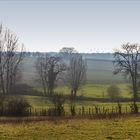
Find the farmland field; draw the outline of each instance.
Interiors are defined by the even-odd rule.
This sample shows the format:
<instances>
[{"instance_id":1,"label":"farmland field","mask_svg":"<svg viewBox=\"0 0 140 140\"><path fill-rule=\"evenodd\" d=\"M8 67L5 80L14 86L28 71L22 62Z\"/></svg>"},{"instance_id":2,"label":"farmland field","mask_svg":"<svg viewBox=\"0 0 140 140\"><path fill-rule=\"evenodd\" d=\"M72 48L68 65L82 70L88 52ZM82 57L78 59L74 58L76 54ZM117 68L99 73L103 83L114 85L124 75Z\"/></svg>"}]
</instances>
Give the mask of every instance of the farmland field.
<instances>
[{"instance_id":1,"label":"farmland field","mask_svg":"<svg viewBox=\"0 0 140 140\"><path fill-rule=\"evenodd\" d=\"M98 98L109 98L107 94L107 88L112 84L87 84L81 87L80 88L77 93L77 96L87 97ZM120 97L123 97L130 98L132 95L130 91L131 91L129 87L129 84L115 84L119 87L120 91ZM66 86L59 86L55 88L55 92L62 93L65 95L71 94L70 93L70 89ZM35 90L40 91L43 95L43 90L40 86L40 88L34 88Z\"/></svg>"},{"instance_id":2,"label":"farmland field","mask_svg":"<svg viewBox=\"0 0 140 140\"><path fill-rule=\"evenodd\" d=\"M79 90L77 94L79 96L89 97L100 98L108 98L107 92L107 88L112 84L87 84L83 86L82 86ZM130 98L132 94L130 92L129 84L116 84L120 89L120 96L122 97L126 97ZM55 89L56 92L60 92L66 94L70 94L70 89L65 86L60 86Z\"/></svg>"},{"instance_id":3,"label":"farmland field","mask_svg":"<svg viewBox=\"0 0 140 140\"><path fill-rule=\"evenodd\" d=\"M84 86L78 91L77 96L85 98L109 98L107 94L107 91L106 91L109 85L110 84L88 84ZM35 96L35 93L34 96L24 96L31 104L32 105L35 107L39 107L39 108L43 107L47 107L51 105L51 103L48 99L47 97L41 96ZM128 84L117 84L120 89L120 97L129 98L131 98L132 94L130 92L130 88L129 90ZM64 93L62 94L66 95L70 94L70 89L65 86L60 86L55 89L55 91L59 93ZM77 105L83 106L82 105L88 106L88 105L90 106L98 103L95 101L90 101L82 100L84 101L79 101L78 100ZM42 91L42 89L40 88L36 90ZM99 104L104 104L100 102Z\"/></svg>"},{"instance_id":4,"label":"farmland field","mask_svg":"<svg viewBox=\"0 0 140 140\"><path fill-rule=\"evenodd\" d=\"M132 117L123 118L115 119L105 119L101 120L79 119L53 121L49 121L24 123L17 123L13 124L13 123L0 124L0 139L3 140L55 140L105 140L111 139L116 140L139 140L140 138L140 117L134 116Z\"/></svg>"},{"instance_id":5,"label":"farmland field","mask_svg":"<svg viewBox=\"0 0 140 140\"><path fill-rule=\"evenodd\" d=\"M76 103L76 108L77 110L81 108L83 105L88 111L88 108L94 108L94 105L99 105L97 106L103 107L103 106L111 109L113 107L111 106L116 107L117 105L117 103L106 102L104 103L101 101L96 101L96 98L100 99L105 99L109 98L106 91L109 85L110 84L88 84L84 86L78 91L77 96L81 97L84 99L82 100L77 100ZM23 97L27 99L33 108L35 108L39 110L44 108L46 109L52 107L53 104L52 103L48 97L42 96L36 96L34 93L32 97L32 95L22 95ZM128 84L117 84L120 89L120 97L127 98L131 98L132 94L130 92L130 88L129 90ZM68 87L64 86L60 86L56 88L55 91L59 93L64 93L62 94L66 95L70 94L70 90ZM70 110L69 101L66 100L64 105L65 111L69 113ZM124 109L127 105L128 108L130 108L129 105L131 103L127 102L126 103L122 103ZM42 91L42 89L40 88L34 88L37 90ZM89 98L91 100L89 100L85 98ZM93 99L94 97L94 101Z\"/></svg>"}]
</instances>

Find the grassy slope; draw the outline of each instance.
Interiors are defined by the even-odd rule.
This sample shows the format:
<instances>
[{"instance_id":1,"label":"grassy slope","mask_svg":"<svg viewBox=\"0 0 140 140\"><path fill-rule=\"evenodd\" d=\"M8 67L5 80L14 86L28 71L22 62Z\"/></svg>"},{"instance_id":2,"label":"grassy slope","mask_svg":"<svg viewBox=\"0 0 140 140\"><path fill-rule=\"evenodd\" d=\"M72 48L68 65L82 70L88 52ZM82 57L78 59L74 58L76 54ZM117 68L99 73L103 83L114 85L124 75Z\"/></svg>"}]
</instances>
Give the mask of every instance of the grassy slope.
<instances>
[{"instance_id":1,"label":"grassy slope","mask_svg":"<svg viewBox=\"0 0 140 140\"><path fill-rule=\"evenodd\" d=\"M86 119L82 120L69 120L61 121L57 122L57 121L54 122L50 121L29 123L9 124L0 124L0 139L3 140L12 140L10 139L17 140L63 140L105 140L109 139L130 140L139 140L140 138L140 117L129 117L129 118L105 120L90 120Z\"/></svg>"}]
</instances>

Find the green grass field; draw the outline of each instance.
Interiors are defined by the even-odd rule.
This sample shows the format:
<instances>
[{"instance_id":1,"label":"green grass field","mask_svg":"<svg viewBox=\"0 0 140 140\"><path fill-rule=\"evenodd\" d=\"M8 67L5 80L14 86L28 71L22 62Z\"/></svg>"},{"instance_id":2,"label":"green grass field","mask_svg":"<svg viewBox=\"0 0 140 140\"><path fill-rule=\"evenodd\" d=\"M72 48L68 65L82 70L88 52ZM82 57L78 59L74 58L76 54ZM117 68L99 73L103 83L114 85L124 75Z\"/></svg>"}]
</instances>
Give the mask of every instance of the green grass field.
<instances>
[{"instance_id":1,"label":"green grass field","mask_svg":"<svg viewBox=\"0 0 140 140\"><path fill-rule=\"evenodd\" d=\"M81 112L83 105L84 107L85 112L88 112L89 110L89 109L95 113L95 106L98 106L101 110L101 112L103 112L103 108L106 109L108 109L109 112L112 112L112 107L114 111L115 112L118 107L117 103L108 102L104 103L95 101L77 101L76 104L76 112L78 115L79 111ZM54 106L51 101L48 100L48 98L35 96L24 96L29 102L33 108L32 107L33 111L33 113L35 108L37 112L42 110L43 109L47 109L53 107L54 107ZM132 102L124 102L126 103L121 103L122 107L122 113L127 113L131 111L130 104L131 106ZM71 114L70 111L70 103L66 101L64 105L64 107L66 115L70 115ZM140 107L140 103L139 102L137 103L138 107Z\"/></svg>"},{"instance_id":2,"label":"green grass field","mask_svg":"<svg viewBox=\"0 0 140 140\"><path fill-rule=\"evenodd\" d=\"M88 97L95 98L109 98L106 91L109 85L107 84L87 84L78 91L78 96ZM83 105L85 109L88 113L89 108L95 112L95 105L103 109L103 106L105 109L109 109L109 112L111 112L113 107L114 109L117 107L117 103L105 102L106 103L100 102L95 101L97 100L92 101L92 100L80 100L76 101L76 109L77 113L79 112ZM47 109L54 106L53 105L52 102L47 97L43 96L31 96L25 95L27 96L24 96L29 102L33 108L33 109L37 109L37 111L40 111L42 109ZM122 97L131 98L132 94L131 95L129 89L128 84L118 84L118 88L119 87L121 91L120 96ZM62 86L64 87L60 87L56 88L56 92L60 93L69 94L70 94L70 89L67 89L69 88ZM122 111L125 112L130 112L130 102L124 102L126 103L121 103L122 105ZM64 107L66 114L70 114L70 104L68 100L66 100L64 106ZM140 106L139 102L138 104L137 102L138 106ZM40 90L42 89L37 89Z\"/></svg>"},{"instance_id":3,"label":"green grass field","mask_svg":"<svg viewBox=\"0 0 140 140\"><path fill-rule=\"evenodd\" d=\"M79 90L77 95L79 96L95 98L109 98L106 91L109 85L107 84L87 84ZM43 96L31 96L25 95L27 96L24 96L27 100L31 104L33 108L39 109L52 107L53 104L52 103L47 97ZM88 110L90 108L94 108L94 105L97 105L101 107L112 108L112 106L115 107L117 106L117 103L112 103L108 102L106 103L94 101L82 100L78 100L76 103L76 109L78 110L83 106ZM128 84L118 84L118 88L119 87L121 91L120 96L122 97L131 98L132 94L131 95L129 89ZM70 89L67 89L69 88L62 86L64 87L57 87L55 91L59 93L70 94ZM66 100L64 105L66 112L69 112L70 110L70 106L68 101ZM127 106L129 109L129 104L131 103L122 103L124 109ZM42 89L38 89L36 90L40 90Z\"/></svg>"},{"instance_id":4,"label":"green grass field","mask_svg":"<svg viewBox=\"0 0 140 140\"><path fill-rule=\"evenodd\" d=\"M107 88L112 84L87 84L81 87L80 88L77 93L77 96L91 97L96 98L109 98L107 94ZM122 83L120 84L114 84L117 85L120 89L120 97L124 97L129 98L133 95L130 92L129 84L124 83L124 84ZM57 88L56 86L55 92L66 94L66 95L70 94L70 89L68 87L64 86L58 86ZM36 90L43 92L42 88L33 88Z\"/></svg>"},{"instance_id":5,"label":"green grass field","mask_svg":"<svg viewBox=\"0 0 140 140\"><path fill-rule=\"evenodd\" d=\"M0 124L0 139L3 140L63 140L107 140L111 139L116 140L139 140L140 138L140 117L130 117L119 119L109 119L111 120L106 119L102 120L78 119L58 121L51 121L35 122L25 123L9 124L11 123L4 124Z\"/></svg>"}]
</instances>

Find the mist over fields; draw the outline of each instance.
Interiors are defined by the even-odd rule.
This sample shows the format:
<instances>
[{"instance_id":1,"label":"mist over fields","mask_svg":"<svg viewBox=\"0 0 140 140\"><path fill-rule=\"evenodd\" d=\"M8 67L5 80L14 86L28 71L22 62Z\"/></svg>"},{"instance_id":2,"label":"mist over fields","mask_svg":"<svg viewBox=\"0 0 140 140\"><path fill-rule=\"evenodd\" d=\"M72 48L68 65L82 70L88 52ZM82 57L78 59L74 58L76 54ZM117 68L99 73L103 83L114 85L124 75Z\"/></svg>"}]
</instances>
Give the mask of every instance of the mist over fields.
<instances>
[{"instance_id":1,"label":"mist over fields","mask_svg":"<svg viewBox=\"0 0 140 140\"><path fill-rule=\"evenodd\" d=\"M87 83L104 84L120 83L124 83L125 82L124 78L120 74L118 75L114 75L113 73L114 69L113 62L113 54L107 53L96 53L92 54L82 54L85 59L86 59L88 68L87 69ZM23 65L23 70L22 83L24 83L33 86L37 86L38 84L39 83L35 82L37 79L37 75L35 67L35 63L37 58L36 56L27 56L24 58ZM50 53L49 54L53 55L56 53Z\"/></svg>"}]
</instances>

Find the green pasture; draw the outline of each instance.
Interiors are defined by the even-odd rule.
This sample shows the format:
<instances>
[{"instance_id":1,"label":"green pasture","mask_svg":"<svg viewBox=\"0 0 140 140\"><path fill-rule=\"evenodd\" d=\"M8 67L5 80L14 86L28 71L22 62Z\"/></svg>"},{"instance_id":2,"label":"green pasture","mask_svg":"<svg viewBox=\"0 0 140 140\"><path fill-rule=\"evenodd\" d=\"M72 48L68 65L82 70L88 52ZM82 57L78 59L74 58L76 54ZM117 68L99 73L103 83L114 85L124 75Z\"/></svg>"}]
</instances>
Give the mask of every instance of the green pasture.
<instances>
[{"instance_id":1,"label":"green pasture","mask_svg":"<svg viewBox=\"0 0 140 140\"><path fill-rule=\"evenodd\" d=\"M83 86L78 90L77 95L78 96L88 97L97 98L109 98L107 94L107 88L112 84L85 84L87 85ZM120 89L120 97L123 97L130 98L132 95L130 91L129 84L116 84ZM69 88L65 86L58 86L57 88L56 86L55 92L62 93L67 95L70 94L70 88ZM42 88L34 88L34 89L42 92L43 94L43 92Z\"/></svg>"},{"instance_id":2,"label":"green pasture","mask_svg":"<svg viewBox=\"0 0 140 140\"><path fill-rule=\"evenodd\" d=\"M28 101L29 101L32 106L36 108L45 108L52 107L53 104L52 103L47 97L37 96L31 96L25 95L27 96L22 96ZM117 106L117 103L111 102L104 103L95 101L88 101L78 100L77 102L76 100L76 105L77 107L81 107L84 106L88 108L88 107L92 107L96 105L99 106L103 106L108 107ZM69 107L69 101L66 100L65 102L65 106L68 107ZM125 102L127 103L120 103L123 105L132 104L129 102Z\"/></svg>"},{"instance_id":3,"label":"green pasture","mask_svg":"<svg viewBox=\"0 0 140 140\"><path fill-rule=\"evenodd\" d=\"M87 110L90 108L92 109L93 107L95 110L95 106L99 106L102 110L103 107L107 108L111 110L112 108L116 108L117 107L117 103L112 103L106 102L108 103L98 102L97 103L96 98L109 98L106 91L109 86L108 84L88 84L82 87L81 87L77 94L77 96L81 96L84 98L85 96L85 100L80 100L76 101L76 109L78 110L84 106L86 111ZM28 95L24 96L27 100L31 104L33 108L40 109L44 108L49 109L47 108L53 107L53 105L49 98L44 96L26 96ZM127 98L131 98L132 94L131 95L130 90L128 84L117 84L120 89L121 93L120 92L120 97ZM64 93L62 94L66 95L70 94L70 90L69 88L64 86L60 86L55 89L55 91L59 93ZM124 113L127 107L127 110L130 110L130 104L132 103L120 103L122 104L122 108L124 111ZM66 100L64 106L66 112L69 112L70 110L70 104L68 100ZM87 100L86 101L86 97L91 98L95 98L94 101L90 100L91 101ZM41 88L40 88L35 89L43 92Z\"/></svg>"}]
</instances>

